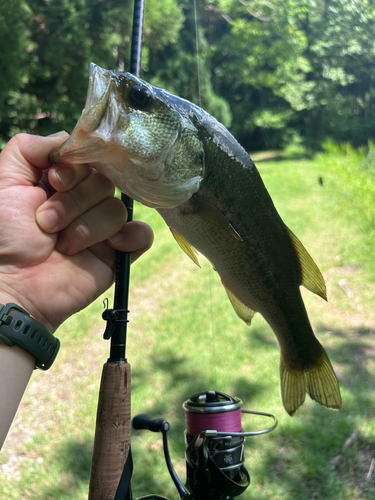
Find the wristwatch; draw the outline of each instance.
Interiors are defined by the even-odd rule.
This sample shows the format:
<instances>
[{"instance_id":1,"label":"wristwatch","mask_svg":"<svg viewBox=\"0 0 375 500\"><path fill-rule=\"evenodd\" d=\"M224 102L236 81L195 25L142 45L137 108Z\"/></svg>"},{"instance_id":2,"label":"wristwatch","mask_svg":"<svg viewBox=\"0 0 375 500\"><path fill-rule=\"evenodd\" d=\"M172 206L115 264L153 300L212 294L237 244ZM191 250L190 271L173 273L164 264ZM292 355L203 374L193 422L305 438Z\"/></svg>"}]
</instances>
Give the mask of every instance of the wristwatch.
<instances>
[{"instance_id":1,"label":"wristwatch","mask_svg":"<svg viewBox=\"0 0 375 500\"><path fill-rule=\"evenodd\" d=\"M21 307L13 303L9 303L5 305L0 304L0 339L9 346L17 345L36 358L36 367L47 371L53 363L60 348L60 341L51 332L35 319L31 317L29 313Z\"/></svg>"}]
</instances>

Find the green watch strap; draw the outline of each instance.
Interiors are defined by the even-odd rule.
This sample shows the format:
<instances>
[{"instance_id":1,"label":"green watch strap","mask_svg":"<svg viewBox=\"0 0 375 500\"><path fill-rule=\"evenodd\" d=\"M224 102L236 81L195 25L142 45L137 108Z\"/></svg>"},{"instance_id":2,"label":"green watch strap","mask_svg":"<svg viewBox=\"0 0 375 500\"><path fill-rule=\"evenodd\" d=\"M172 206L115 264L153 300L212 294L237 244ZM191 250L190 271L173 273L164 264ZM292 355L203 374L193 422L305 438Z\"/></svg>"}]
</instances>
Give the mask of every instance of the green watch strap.
<instances>
[{"instance_id":1,"label":"green watch strap","mask_svg":"<svg viewBox=\"0 0 375 500\"><path fill-rule=\"evenodd\" d=\"M44 370L48 370L54 361L59 350L60 342L52 333L39 322L30 316L28 312L19 306L13 303L9 303L5 305L0 304L0 339L9 346L17 345L36 358L36 367Z\"/></svg>"}]
</instances>

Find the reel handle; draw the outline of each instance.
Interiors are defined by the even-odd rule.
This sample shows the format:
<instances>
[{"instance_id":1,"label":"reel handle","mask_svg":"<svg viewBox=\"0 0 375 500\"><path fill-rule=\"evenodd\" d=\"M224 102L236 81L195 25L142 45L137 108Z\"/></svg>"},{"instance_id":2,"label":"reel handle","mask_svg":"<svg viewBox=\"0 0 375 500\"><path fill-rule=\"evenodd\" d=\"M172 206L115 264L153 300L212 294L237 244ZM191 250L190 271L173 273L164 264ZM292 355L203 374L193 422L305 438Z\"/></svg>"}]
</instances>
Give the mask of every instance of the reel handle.
<instances>
[{"instance_id":1,"label":"reel handle","mask_svg":"<svg viewBox=\"0 0 375 500\"><path fill-rule=\"evenodd\" d=\"M169 431L170 427L169 423L162 418L154 419L148 415L144 414L141 414L134 417L132 423L135 430L149 430L153 432L162 432L163 447L166 464L171 477L176 487L179 494L180 500L192 500L193 498L180 481L172 465L169 453L167 438L167 432ZM168 500L163 497L151 495L152 496L143 497L137 500L151 500L155 499Z\"/></svg>"},{"instance_id":2,"label":"reel handle","mask_svg":"<svg viewBox=\"0 0 375 500\"><path fill-rule=\"evenodd\" d=\"M168 422L161 418L153 419L149 415L145 414L141 414L133 417L133 428L136 430L148 430L154 432L161 432L163 433L168 431L170 427Z\"/></svg>"}]
</instances>

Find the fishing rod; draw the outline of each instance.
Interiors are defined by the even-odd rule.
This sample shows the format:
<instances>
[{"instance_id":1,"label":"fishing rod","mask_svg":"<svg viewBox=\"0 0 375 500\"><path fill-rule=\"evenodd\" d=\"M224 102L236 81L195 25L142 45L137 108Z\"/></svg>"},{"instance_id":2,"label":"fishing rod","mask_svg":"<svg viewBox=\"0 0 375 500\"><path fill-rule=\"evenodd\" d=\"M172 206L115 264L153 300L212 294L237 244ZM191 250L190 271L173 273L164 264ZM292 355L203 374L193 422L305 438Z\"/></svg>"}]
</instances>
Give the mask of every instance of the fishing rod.
<instances>
[{"instance_id":1,"label":"fishing rod","mask_svg":"<svg viewBox=\"0 0 375 500\"><path fill-rule=\"evenodd\" d=\"M241 410L242 400L217 391L207 391L193 396L183 404L186 422L185 440L186 482L182 483L174 470L169 454L167 434L170 428L169 423L162 418L154 419L146 415L137 415L132 422L135 430L145 429L162 433L164 454L167 467L178 494L180 500L232 500L243 493L250 484L250 476L244 465L244 445L246 437L268 433L277 426L277 419L271 414ZM110 355L103 367L99 396L88 500L134 500L131 491L131 481L133 469L130 445L131 397L130 381L131 377L130 366L126 358L126 350L130 270L130 253L117 252L114 304L113 310L108 308L108 300L105 301L106 309L102 316L107 322L103 337L110 340ZM130 72L139 77L140 70L142 31L144 0L134 0L134 6ZM261 416L273 419L273 426L262 430L247 432L243 430L241 419L243 413ZM133 218L133 200L122 192L121 198L127 209L129 223ZM162 496L148 495L137 500L169 500Z\"/></svg>"},{"instance_id":2,"label":"fishing rod","mask_svg":"<svg viewBox=\"0 0 375 500\"><path fill-rule=\"evenodd\" d=\"M103 367L99 395L93 453L91 469L88 500L128 500L132 499L130 484L132 472L132 464L130 446L131 402L131 370L126 358L126 350L130 272L131 254L127 252L117 252L115 289L113 309L109 309L107 299L103 318L107 323L103 337L110 340L110 355ZM139 77L140 69L144 0L134 0L133 21L130 64L130 72ZM127 210L127 222L133 221L133 200L122 192L121 199Z\"/></svg>"}]
</instances>

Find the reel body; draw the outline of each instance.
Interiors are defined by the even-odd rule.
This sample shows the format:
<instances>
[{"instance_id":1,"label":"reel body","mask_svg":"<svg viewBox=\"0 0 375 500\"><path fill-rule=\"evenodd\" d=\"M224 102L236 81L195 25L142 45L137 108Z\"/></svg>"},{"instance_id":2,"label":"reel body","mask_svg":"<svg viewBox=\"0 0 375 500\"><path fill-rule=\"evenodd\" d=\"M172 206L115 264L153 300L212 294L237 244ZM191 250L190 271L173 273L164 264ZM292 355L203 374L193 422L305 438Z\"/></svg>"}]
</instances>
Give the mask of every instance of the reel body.
<instances>
[{"instance_id":1,"label":"reel body","mask_svg":"<svg viewBox=\"0 0 375 500\"><path fill-rule=\"evenodd\" d=\"M239 410L242 404L240 399L219 392L209 391L208 392L196 394L183 404L186 416L187 428L185 433L186 453L186 469L187 473L186 484L187 489L193 493L195 499L220 500L226 500L240 495L246 490L250 483L250 476L244 465L244 449L245 437L240 435L236 436L219 436L206 430L214 428L221 433L232 430L240 432L241 426ZM200 434L192 434L198 431Z\"/></svg>"},{"instance_id":2,"label":"reel body","mask_svg":"<svg viewBox=\"0 0 375 500\"><path fill-rule=\"evenodd\" d=\"M236 437L227 439L220 437L219 438L209 437L207 440L207 445L208 456L203 467L197 467L197 464L192 464L190 460L192 455L186 461L186 488L193 493L193 498L197 500L229 500L241 494L246 490L250 483L250 476L243 463L244 459L243 447L245 438Z\"/></svg>"},{"instance_id":3,"label":"reel body","mask_svg":"<svg viewBox=\"0 0 375 500\"><path fill-rule=\"evenodd\" d=\"M178 492L180 500L232 500L243 493L250 484L250 476L244 465L244 444L247 436L252 436L267 433L276 427L277 421L274 416L266 413L252 412L241 410L242 401L238 398L222 393L213 391L207 391L195 395L183 403L186 421L185 441L186 447L185 455L186 463L186 484L182 484L175 472L170 459L167 440L167 433L170 427L164 419L151 419L146 415L138 415L133 420L133 428L138 429L147 429L155 432L162 431L164 455L169 472ZM242 432L241 416L243 412L272 418L274 422L272 427L260 431L248 432ZM164 496L148 495L137 500L168 500Z\"/></svg>"}]
</instances>

